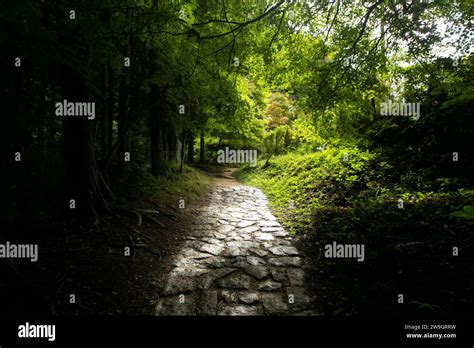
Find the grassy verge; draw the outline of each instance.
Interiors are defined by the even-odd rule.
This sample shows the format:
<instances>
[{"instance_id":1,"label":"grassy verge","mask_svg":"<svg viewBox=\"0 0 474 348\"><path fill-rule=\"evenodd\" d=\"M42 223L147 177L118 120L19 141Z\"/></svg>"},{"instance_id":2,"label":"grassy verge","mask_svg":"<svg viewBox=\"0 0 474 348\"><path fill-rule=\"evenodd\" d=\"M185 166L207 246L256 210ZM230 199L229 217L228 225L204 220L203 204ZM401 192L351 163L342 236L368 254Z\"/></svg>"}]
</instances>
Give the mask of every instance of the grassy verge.
<instances>
[{"instance_id":1,"label":"grassy verge","mask_svg":"<svg viewBox=\"0 0 474 348\"><path fill-rule=\"evenodd\" d=\"M132 172L129 179L137 181L128 186L134 188L133 192L129 192L129 199L138 200L145 198L161 204L169 204L176 205L181 198L187 203L191 203L202 197L210 188L212 184L212 179L207 175L195 168L188 166L184 166L182 174L177 167L171 167L166 175L156 178L152 176L149 172L143 172L138 175Z\"/></svg>"},{"instance_id":2,"label":"grassy verge","mask_svg":"<svg viewBox=\"0 0 474 348\"><path fill-rule=\"evenodd\" d=\"M282 223L294 233L301 236L302 245L311 261L308 281L319 299L322 312L329 314L398 314L464 312L474 309L474 280L474 270L471 257L474 243L473 220L450 215L474 202L474 190L470 187L460 187L453 178L437 178L427 173L405 173L402 169L383 160L380 155L347 148L332 148L316 153L292 153L274 158L271 165L265 169L244 167L236 173L237 177L248 184L261 188L268 196L272 209ZM339 244L363 244L365 248L365 260L325 258L325 245L335 242ZM398 305L398 294L404 294L404 305ZM454 255L454 248L462 250L458 257Z\"/></svg>"}]
</instances>

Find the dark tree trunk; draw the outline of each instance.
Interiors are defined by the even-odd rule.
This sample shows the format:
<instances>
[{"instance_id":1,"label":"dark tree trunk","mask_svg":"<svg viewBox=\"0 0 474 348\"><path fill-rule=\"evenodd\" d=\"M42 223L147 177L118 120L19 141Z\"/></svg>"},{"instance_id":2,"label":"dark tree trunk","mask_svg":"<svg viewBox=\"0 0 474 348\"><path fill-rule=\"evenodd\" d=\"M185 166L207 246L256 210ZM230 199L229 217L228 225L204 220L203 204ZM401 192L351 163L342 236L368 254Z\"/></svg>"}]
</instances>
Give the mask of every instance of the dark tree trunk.
<instances>
[{"instance_id":1,"label":"dark tree trunk","mask_svg":"<svg viewBox=\"0 0 474 348\"><path fill-rule=\"evenodd\" d=\"M157 92L158 86L152 88L150 99L150 120L149 124L150 128L151 152L151 171L152 175L156 177L164 173L166 169L166 165L164 149L163 144L164 140L163 135L163 130L160 118L160 112L158 104L158 99L154 96L160 96Z\"/></svg>"},{"instance_id":2,"label":"dark tree trunk","mask_svg":"<svg viewBox=\"0 0 474 348\"><path fill-rule=\"evenodd\" d=\"M194 135L191 133L190 132L188 136L188 140L187 151L188 149L187 159L188 163L194 163Z\"/></svg>"},{"instance_id":3,"label":"dark tree trunk","mask_svg":"<svg viewBox=\"0 0 474 348\"><path fill-rule=\"evenodd\" d=\"M100 202L104 202L100 188L98 170L95 157L94 144L91 122L85 117L62 117L62 131L63 149L65 172L65 203L66 209L74 215L93 217L98 218L94 203ZM70 67L65 65L61 65L60 72L61 99L66 99L71 102L88 102L88 97L87 89L81 75ZM76 208L71 210L69 204L71 199L75 200Z\"/></svg>"},{"instance_id":4,"label":"dark tree trunk","mask_svg":"<svg viewBox=\"0 0 474 348\"><path fill-rule=\"evenodd\" d=\"M111 82L111 70L108 66L104 69L103 84L103 98L101 118L101 160L104 161L107 159L112 147L112 143L113 105L113 85Z\"/></svg>"},{"instance_id":5,"label":"dark tree trunk","mask_svg":"<svg viewBox=\"0 0 474 348\"><path fill-rule=\"evenodd\" d=\"M128 134L130 118L129 97L130 82L129 75L128 71L125 71L124 75L120 76L119 89L118 121L118 130L117 169L117 175L116 179L120 182L123 174L124 158L124 154L129 151L129 132Z\"/></svg>"},{"instance_id":6,"label":"dark tree trunk","mask_svg":"<svg viewBox=\"0 0 474 348\"><path fill-rule=\"evenodd\" d=\"M183 171L183 167L185 160L185 152L186 136L186 132L183 132L182 135L182 140L181 155L180 172L181 174Z\"/></svg>"},{"instance_id":7,"label":"dark tree trunk","mask_svg":"<svg viewBox=\"0 0 474 348\"><path fill-rule=\"evenodd\" d=\"M173 162L171 161L176 161L176 153L177 149L176 146L177 142L177 138L175 130L171 127L169 127L168 134L168 138L167 136L168 142L168 161Z\"/></svg>"},{"instance_id":8,"label":"dark tree trunk","mask_svg":"<svg viewBox=\"0 0 474 348\"><path fill-rule=\"evenodd\" d=\"M168 127L163 127L163 140L162 138L163 145L163 149L165 161L167 164L169 160L169 148L168 144L169 138L170 128Z\"/></svg>"},{"instance_id":9,"label":"dark tree trunk","mask_svg":"<svg viewBox=\"0 0 474 348\"><path fill-rule=\"evenodd\" d=\"M93 218L97 223L98 219L96 204L105 204L105 200L102 195L99 179L99 173L95 156L93 129L93 121L81 116L62 116L62 136L65 178L64 183L64 208L72 215ZM88 90L84 76L63 57L59 67L59 83L61 95L59 102L65 99L69 102L90 102ZM76 45L77 33L68 29L70 25L64 17L58 3L55 7L58 39L62 46L66 48L72 44ZM76 58L85 61L91 61L87 47L83 46L76 48ZM75 209L70 209L70 199L75 199Z\"/></svg>"},{"instance_id":10,"label":"dark tree trunk","mask_svg":"<svg viewBox=\"0 0 474 348\"><path fill-rule=\"evenodd\" d=\"M204 136L204 132L201 132L200 137L200 153L199 162L201 163L205 163L205 145Z\"/></svg>"},{"instance_id":11,"label":"dark tree trunk","mask_svg":"<svg viewBox=\"0 0 474 348\"><path fill-rule=\"evenodd\" d=\"M164 142L162 112L160 109L160 101L162 100L162 96L164 92L159 86L153 83L150 88L149 99L149 122L151 146L150 145L151 153L151 174L156 177L164 173L166 169L166 163L163 142ZM152 77L158 70L156 59L156 55L151 49L150 53L149 68L149 76Z\"/></svg>"},{"instance_id":12,"label":"dark tree trunk","mask_svg":"<svg viewBox=\"0 0 474 348\"><path fill-rule=\"evenodd\" d=\"M160 130L158 116L159 118L159 112L156 99L158 95L157 91L158 87L152 85L150 95L150 105L149 112L150 110L149 120L150 136L151 144L150 142L151 158L151 174L156 177L160 175L159 156L159 134Z\"/></svg>"},{"instance_id":13,"label":"dark tree trunk","mask_svg":"<svg viewBox=\"0 0 474 348\"><path fill-rule=\"evenodd\" d=\"M1 161L1 174L2 179L0 184L2 188L1 197L2 205L0 207L3 211L0 213L1 221L7 221L7 218L10 214L18 216L18 222L31 221L35 211L31 197L31 193L33 189L31 183L31 128L29 120L32 112L31 107L31 100L28 102L29 89L30 85L28 81L30 77L28 71L24 67L17 69L5 77L5 89L1 89L8 92L2 98L2 104L5 108L4 115L12 115L12 117L5 117L3 122L5 123L1 128L2 135L0 139L2 156ZM16 151L21 154L21 161L17 162L14 160Z\"/></svg>"}]
</instances>

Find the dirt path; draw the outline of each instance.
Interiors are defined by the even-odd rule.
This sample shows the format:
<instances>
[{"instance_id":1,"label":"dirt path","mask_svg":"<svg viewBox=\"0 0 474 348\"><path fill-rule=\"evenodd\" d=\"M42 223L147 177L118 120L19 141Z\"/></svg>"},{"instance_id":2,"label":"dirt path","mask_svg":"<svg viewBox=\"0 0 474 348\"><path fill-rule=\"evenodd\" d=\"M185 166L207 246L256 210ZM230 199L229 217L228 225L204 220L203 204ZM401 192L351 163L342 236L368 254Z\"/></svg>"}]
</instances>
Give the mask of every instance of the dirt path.
<instances>
[{"instance_id":1,"label":"dirt path","mask_svg":"<svg viewBox=\"0 0 474 348\"><path fill-rule=\"evenodd\" d=\"M209 194L208 205L203 204L195 209L196 218L181 248L171 262L172 268L165 283L161 288L155 315L271 315L310 314L310 298L306 293L303 283L304 273L302 269L298 250L293 246L292 239L280 225L269 210L266 197L259 189L242 185L232 175L233 169L225 169L222 173L214 174L214 185Z\"/></svg>"}]
</instances>

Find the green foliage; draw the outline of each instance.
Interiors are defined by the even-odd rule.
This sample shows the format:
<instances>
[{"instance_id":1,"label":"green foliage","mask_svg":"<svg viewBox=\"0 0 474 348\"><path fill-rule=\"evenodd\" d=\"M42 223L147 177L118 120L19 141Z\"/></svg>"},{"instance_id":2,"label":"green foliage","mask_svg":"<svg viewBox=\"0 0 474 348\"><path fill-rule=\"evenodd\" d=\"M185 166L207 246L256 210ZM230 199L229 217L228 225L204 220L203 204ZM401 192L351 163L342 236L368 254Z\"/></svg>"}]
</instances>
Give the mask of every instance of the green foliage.
<instances>
[{"instance_id":1,"label":"green foliage","mask_svg":"<svg viewBox=\"0 0 474 348\"><path fill-rule=\"evenodd\" d=\"M472 205L467 205L465 206L464 206L462 211L456 211L450 214L451 216L464 218L469 219L474 219L474 206Z\"/></svg>"},{"instance_id":2,"label":"green foliage","mask_svg":"<svg viewBox=\"0 0 474 348\"><path fill-rule=\"evenodd\" d=\"M305 241L303 247L312 260L311 277L317 280L314 286L324 299L323 312L329 314L344 312L373 312L381 315L387 311L395 314L398 309L392 300L393 287L386 285L398 280L402 286L411 289L412 282L422 282L422 286L410 291L410 298L423 298L429 288L453 288L445 279L450 277L449 271L444 268L438 269L432 259L447 258L453 245L469 245L472 240L474 206L465 204L474 200L474 191L470 188L454 190L455 180L447 178L431 181L427 179L434 173L403 172L404 168L391 162L384 154L349 148L330 147L322 151L307 153L301 149L275 157L266 169L246 167L237 172L238 178L249 184L261 188L269 198L271 207L281 222ZM334 241L341 243L361 243L365 245L366 261L361 263L351 260L331 260L320 256L326 245ZM464 204L464 211L451 212ZM443 311L450 304L444 299ZM462 267L467 270L471 266L466 262ZM398 207L401 198L404 204L403 208Z\"/></svg>"},{"instance_id":3,"label":"green foliage","mask_svg":"<svg viewBox=\"0 0 474 348\"><path fill-rule=\"evenodd\" d=\"M129 187L134 189L134 192L127 198L132 199L143 199L143 197L164 204L169 204L173 206L177 206L179 199L183 198L187 204L195 201L201 198L210 188L212 183L210 177L204 174L198 170L188 166L185 166L183 173L179 173L179 166L169 168L171 169L166 176L161 176L157 178L153 177L148 171L136 172L128 178L131 180Z\"/></svg>"},{"instance_id":4,"label":"green foliage","mask_svg":"<svg viewBox=\"0 0 474 348\"><path fill-rule=\"evenodd\" d=\"M286 155L276 156L266 169L254 169L248 168L236 173L237 177L251 184L262 188L268 196L277 214L281 214L288 223L297 217L303 217L297 220L297 232L304 232L310 223L309 217L315 209L322 206L338 204L347 205L349 201L346 196L354 189L359 189L367 185L366 178L368 169L375 158L376 154L361 151L354 148L338 148L330 147L324 150L312 153L298 153L292 152ZM294 202L294 209L289 209L290 202Z\"/></svg>"}]
</instances>

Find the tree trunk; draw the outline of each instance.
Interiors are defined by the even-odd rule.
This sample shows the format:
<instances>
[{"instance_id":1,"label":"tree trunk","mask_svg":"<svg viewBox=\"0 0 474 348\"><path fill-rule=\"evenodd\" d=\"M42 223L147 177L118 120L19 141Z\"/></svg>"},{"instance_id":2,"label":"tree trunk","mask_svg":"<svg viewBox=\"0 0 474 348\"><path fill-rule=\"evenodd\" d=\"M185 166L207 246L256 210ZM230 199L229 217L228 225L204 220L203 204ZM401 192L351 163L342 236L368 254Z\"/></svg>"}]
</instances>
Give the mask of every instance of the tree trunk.
<instances>
[{"instance_id":1,"label":"tree trunk","mask_svg":"<svg viewBox=\"0 0 474 348\"><path fill-rule=\"evenodd\" d=\"M119 95L118 118L118 131L117 170L117 176L116 178L119 183L123 173L124 158L124 154L129 151L129 136L128 131L130 119L129 96L130 80L128 71L126 71L125 74L120 77L119 88Z\"/></svg>"},{"instance_id":2,"label":"tree trunk","mask_svg":"<svg viewBox=\"0 0 474 348\"><path fill-rule=\"evenodd\" d=\"M94 222L98 222L98 216L96 210L96 203L106 203L102 195L99 180L99 173L95 156L93 132L93 121L81 116L62 116L62 136L65 178L64 183L64 191L65 199L63 203L65 210L73 216L81 217L94 218ZM69 102L90 102L84 75L63 58L63 62L59 66L59 83L61 95L59 102L65 99ZM70 28L59 6L55 5L58 40L66 50L72 44L76 45L77 33L66 28ZM88 47L83 46L75 49L77 58L83 61L90 61ZM71 209L70 199L75 201L75 208Z\"/></svg>"},{"instance_id":3,"label":"tree trunk","mask_svg":"<svg viewBox=\"0 0 474 348\"><path fill-rule=\"evenodd\" d=\"M104 70L103 93L103 98L101 118L101 160L104 161L107 159L112 147L112 143L113 107L113 83L111 83L111 75L112 73L110 67L107 65Z\"/></svg>"},{"instance_id":4,"label":"tree trunk","mask_svg":"<svg viewBox=\"0 0 474 348\"><path fill-rule=\"evenodd\" d=\"M181 150L182 146L183 146L179 137L176 137L176 162L177 164L181 163Z\"/></svg>"},{"instance_id":5,"label":"tree trunk","mask_svg":"<svg viewBox=\"0 0 474 348\"><path fill-rule=\"evenodd\" d=\"M182 139L181 159L180 168L180 173L184 172L183 171L183 167L185 160L185 152L186 136L186 132L183 132Z\"/></svg>"},{"instance_id":6,"label":"tree trunk","mask_svg":"<svg viewBox=\"0 0 474 348\"><path fill-rule=\"evenodd\" d=\"M194 136L190 131L188 138L188 144L187 148L188 152L187 159L188 163L194 163Z\"/></svg>"},{"instance_id":7,"label":"tree trunk","mask_svg":"<svg viewBox=\"0 0 474 348\"><path fill-rule=\"evenodd\" d=\"M90 122L86 117L62 117L62 131L63 149L65 172L65 207L74 215L93 217L97 220L98 216L95 207L95 203L103 200L100 188L97 165L95 157L94 144ZM87 90L80 74L69 66L61 65L60 73L61 98L73 102L88 102ZM75 199L75 209L70 209L70 200Z\"/></svg>"},{"instance_id":8,"label":"tree trunk","mask_svg":"<svg viewBox=\"0 0 474 348\"><path fill-rule=\"evenodd\" d=\"M159 106L164 90L159 88L159 86L154 83L150 86L149 101L149 122L151 146L151 174L156 177L164 173L166 169L166 163L163 142L163 124L161 111ZM150 49L149 70L149 76L152 77L157 73L158 69L155 52Z\"/></svg>"},{"instance_id":9,"label":"tree trunk","mask_svg":"<svg viewBox=\"0 0 474 348\"><path fill-rule=\"evenodd\" d=\"M150 113L149 118L150 138L151 142L150 146L151 154L151 174L156 177L160 175L159 154L159 134L160 130L158 116L159 118L159 112L157 104L157 98L158 94L157 91L158 87L154 84L151 88L150 97Z\"/></svg>"}]
</instances>

